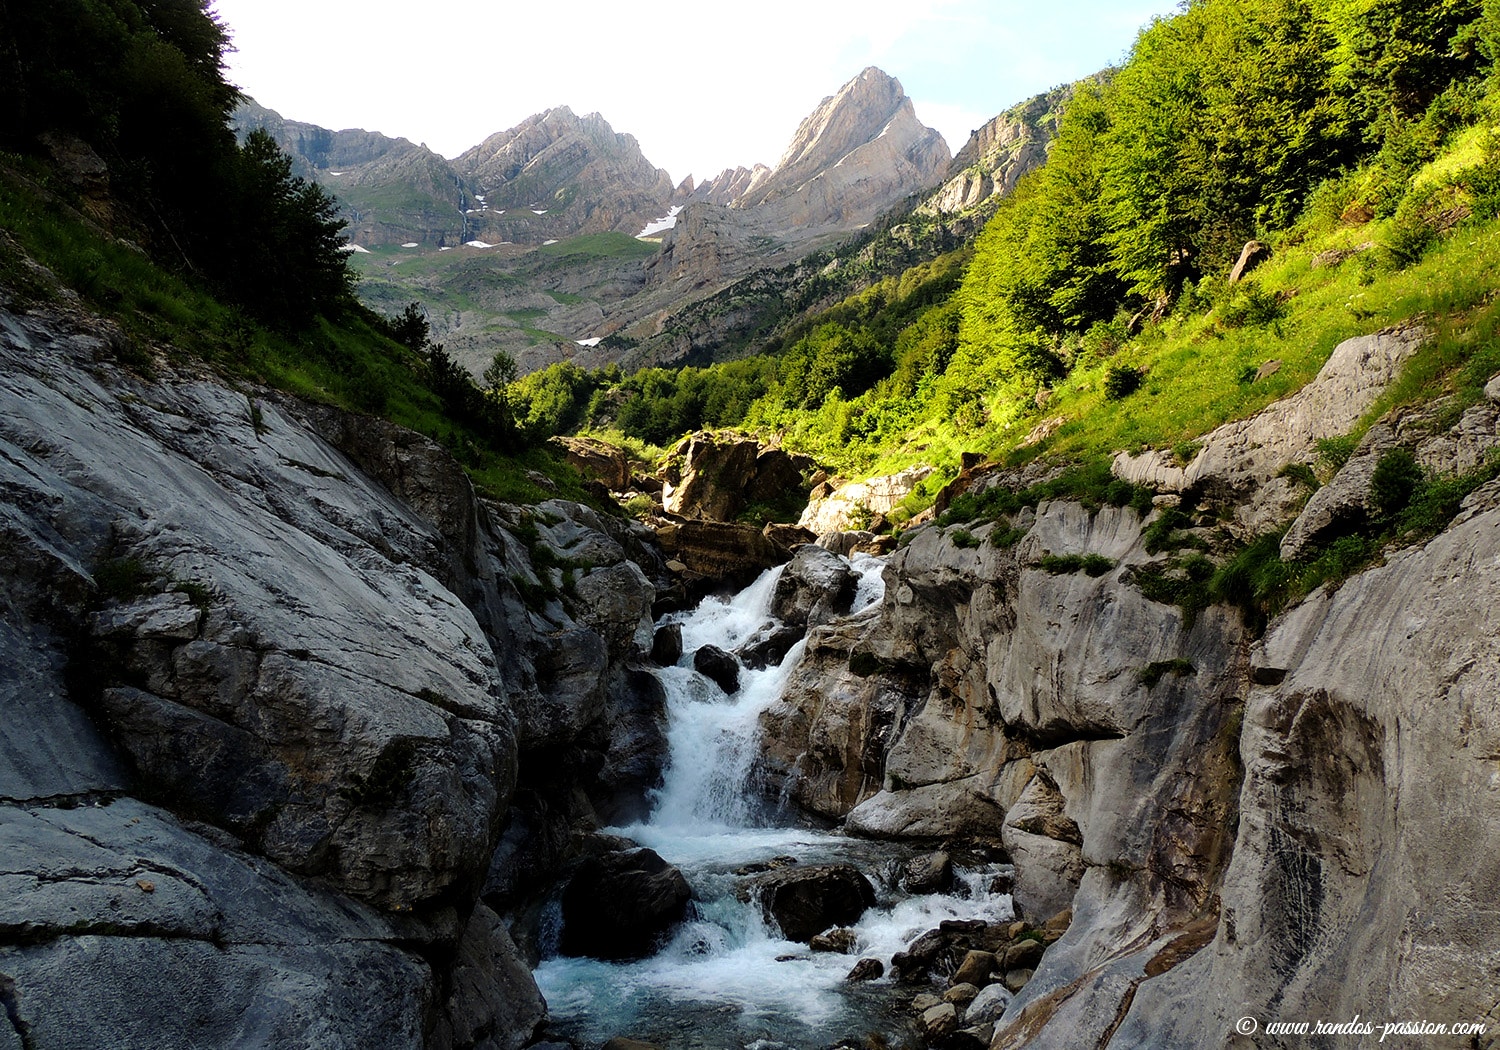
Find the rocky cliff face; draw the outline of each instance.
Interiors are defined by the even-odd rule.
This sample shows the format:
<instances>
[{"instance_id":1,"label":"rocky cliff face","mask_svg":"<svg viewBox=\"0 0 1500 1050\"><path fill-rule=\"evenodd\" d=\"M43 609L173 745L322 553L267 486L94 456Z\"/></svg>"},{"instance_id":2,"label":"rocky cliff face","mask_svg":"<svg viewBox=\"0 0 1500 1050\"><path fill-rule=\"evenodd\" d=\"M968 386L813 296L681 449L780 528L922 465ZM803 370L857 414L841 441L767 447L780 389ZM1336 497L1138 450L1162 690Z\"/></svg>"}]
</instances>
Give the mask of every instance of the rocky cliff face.
<instances>
[{"instance_id":1,"label":"rocky cliff face","mask_svg":"<svg viewBox=\"0 0 1500 1050\"><path fill-rule=\"evenodd\" d=\"M1032 98L993 118L982 127L972 132L968 141L953 158L943 185L918 206L917 213L927 215L952 215L980 208L1009 194L1023 175L1045 162L1048 145L1055 134L1058 117L1079 85L1070 84Z\"/></svg>"},{"instance_id":2,"label":"rocky cliff face","mask_svg":"<svg viewBox=\"0 0 1500 1050\"><path fill-rule=\"evenodd\" d=\"M534 115L514 128L496 134L454 159L454 166L474 183L483 200L476 220L484 239L539 243L544 239L615 230L633 235L648 223L665 213L675 190L667 173L646 161L634 136L616 133L597 112L580 118L565 106Z\"/></svg>"},{"instance_id":3,"label":"rocky cliff face","mask_svg":"<svg viewBox=\"0 0 1500 1050\"><path fill-rule=\"evenodd\" d=\"M728 170L679 197L687 203L686 213L664 239L662 258L651 261L650 282L681 295L716 289L758 265L780 265L807 254L819 240L863 227L910 195L932 188L947 170L952 157L940 134L921 124L899 81L872 67L861 72L804 119L776 167Z\"/></svg>"},{"instance_id":4,"label":"rocky cliff face","mask_svg":"<svg viewBox=\"0 0 1500 1050\"><path fill-rule=\"evenodd\" d=\"M1237 1021L1420 1018L1488 1022L1492 1033L1466 1045L1494 1046L1500 934L1483 916L1500 877L1493 855L1500 828L1490 815L1497 722L1489 699L1499 684L1500 480L1474 491L1448 530L1302 602L1257 637L1234 610L1215 606L1193 615L1145 597L1142 582L1171 558L1148 550L1137 511L1047 502L1004 523L922 528L888 560L883 604L814 629L785 697L764 714L764 764L773 788L860 834L939 841L985 840L1003 846L1015 863L1015 902L1032 924L1071 907L1073 922L996 1024L992 1048L1238 1046ZM1181 487L1212 501L1246 499L1264 516L1281 466L1310 455L1314 433L1331 414L1359 415L1422 336L1407 329L1349 341L1305 391L1212 438ZM1437 408L1372 428L1369 454L1404 443L1438 470L1469 469L1480 449L1500 446L1500 385L1455 424ZM1357 456L1343 469L1368 480Z\"/></svg>"},{"instance_id":5,"label":"rocky cliff face","mask_svg":"<svg viewBox=\"0 0 1500 1050\"><path fill-rule=\"evenodd\" d=\"M461 470L438 446L401 428L256 390L245 392L158 360L147 379L112 363L127 336L65 305L24 315L0 311L0 530L0 603L0 825L7 891L0 926L1 1042L29 1048L180 1045L521 1047L546 1015L507 927L477 898L497 874L524 887L524 872L492 856L505 837L513 857L560 827L591 826L595 809L626 803L653 780L660 763L660 699L631 667L648 643L659 558L635 529L569 503L515 509L478 500ZM559 795L567 801L565 819L543 820Z\"/></svg>"}]
</instances>

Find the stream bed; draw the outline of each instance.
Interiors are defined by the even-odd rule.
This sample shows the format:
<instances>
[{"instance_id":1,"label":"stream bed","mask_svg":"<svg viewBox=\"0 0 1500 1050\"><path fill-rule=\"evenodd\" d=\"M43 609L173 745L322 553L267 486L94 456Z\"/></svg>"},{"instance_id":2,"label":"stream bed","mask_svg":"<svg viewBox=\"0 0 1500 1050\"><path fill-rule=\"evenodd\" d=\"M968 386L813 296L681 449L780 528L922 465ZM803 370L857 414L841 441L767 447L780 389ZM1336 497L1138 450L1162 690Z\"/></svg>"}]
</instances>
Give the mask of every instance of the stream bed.
<instances>
[{"instance_id":1,"label":"stream bed","mask_svg":"<svg viewBox=\"0 0 1500 1050\"><path fill-rule=\"evenodd\" d=\"M552 1033L592 1047L617 1034L649 1042L665 1050L813 1050L838 1044L920 1046L903 998L893 994L890 977L857 984L844 979L858 959L877 958L885 964L919 935L948 919L1006 920L1013 914L1009 895L989 891L999 865L957 869L952 887L944 894L906 895L898 885L902 865L918 851L902 844L857 839L813 826L767 800L755 777L759 715L779 698L804 645L797 642L778 666L741 670L740 688L730 697L692 668L692 654L705 644L733 652L773 622L770 600L782 570L775 567L731 599L707 598L693 611L663 618L682 628L684 654L678 665L658 672L667 695L669 758L649 816L643 823L605 830L650 848L681 870L694 892L693 912L654 956L628 963L556 955L556 914L535 977L549 1005ZM863 872L875 888L877 901L852 927L857 941L853 954L814 952L805 944L787 940L744 890L747 872L788 861L798 865L848 863ZM857 554L852 564L860 580L852 612L868 608L882 597L881 560Z\"/></svg>"}]
</instances>

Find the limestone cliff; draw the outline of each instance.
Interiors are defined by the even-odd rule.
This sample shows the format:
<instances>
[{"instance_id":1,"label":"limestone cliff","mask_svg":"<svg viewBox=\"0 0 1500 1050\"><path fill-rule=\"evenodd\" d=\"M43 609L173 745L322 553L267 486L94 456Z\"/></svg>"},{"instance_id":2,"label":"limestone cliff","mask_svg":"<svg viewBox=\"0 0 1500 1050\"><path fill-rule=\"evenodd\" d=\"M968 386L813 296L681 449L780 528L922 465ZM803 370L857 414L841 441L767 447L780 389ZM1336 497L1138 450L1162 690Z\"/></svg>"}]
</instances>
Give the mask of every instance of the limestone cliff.
<instances>
[{"instance_id":1,"label":"limestone cliff","mask_svg":"<svg viewBox=\"0 0 1500 1050\"><path fill-rule=\"evenodd\" d=\"M646 161L634 136L616 133L597 112L580 118L564 105L533 116L514 127L491 136L453 160L455 168L474 184L482 198L477 225L486 240L540 243L545 239L615 230L633 235L666 211L675 190L667 173Z\"/></svg>"},{"instance_id":2,"label":"limestone cliff","mask_svg":"<svg viewBox=\"0 0 1500 1050\"><path fill-rule=\"evenodd\" d=\"M1032 924L1070 908L1073 920L997 1023L991 1048L1243 1046L1236 1023L1314 1020L1488 1022L1491 1033L1464 1045L1495 1047L1500 933L1488 903L1500 887L1493 768L1500 728L1491 699L1500 685L1500 480L1475 490L1446 531L1303 601L1258 633L1235 609L1215 605L1192 614L1149 598L1146 583L1173 561L1143 531L1159 512L1047 502L1008 521L919 528L889 560L882 604L814 629L784 697L761 717L769 786L860 834L941 842L986 841L1002 846L1015 863L1014 900ZM1359 416L1422 337L1409 328L1348 341L1301 393L1210 436L1195 466L1160 478L1263 529L1298 512L1277 490L1281 467L1311 458L1314 438ZM1500 376L1487 400L1453 419L1439 407L1387 418L1343 470L1369 489L1361 457L1404 443L1438 471L1466 470L1500 443ZM1187 539L1211 551L1228 515L1204 521ZM1329 508L1310 503L1300 514L1326 529ZM1336 509L1350 503L1336 476L1328 486ZM1122 457L1117 470L1135 472L1144 461Z\"/></svg>"},{"instance_id":3,"label":"limestone cliff","mask_svg":"<svg viewBox=\"0 0 1500 1050\"><path fill-rule=\"evenodd\" d=\"M660 767L660 699L631 667L650 638L650 611L661 560L640 530L570 503L516 509L478 499L460 467L435 443L396 426L223 381L157 357L147 377L114 363L130 336L62 301L21 314L0 298L0 609L0 839L5 857L0 925L0 1046L49 1047L522 1047L546 1010L507 928L478 896L500 902L526 884L525 857L565 863L567 834L648 787ZM558 850L532 845L563 828Z\"/></svg>"}]
</instances>

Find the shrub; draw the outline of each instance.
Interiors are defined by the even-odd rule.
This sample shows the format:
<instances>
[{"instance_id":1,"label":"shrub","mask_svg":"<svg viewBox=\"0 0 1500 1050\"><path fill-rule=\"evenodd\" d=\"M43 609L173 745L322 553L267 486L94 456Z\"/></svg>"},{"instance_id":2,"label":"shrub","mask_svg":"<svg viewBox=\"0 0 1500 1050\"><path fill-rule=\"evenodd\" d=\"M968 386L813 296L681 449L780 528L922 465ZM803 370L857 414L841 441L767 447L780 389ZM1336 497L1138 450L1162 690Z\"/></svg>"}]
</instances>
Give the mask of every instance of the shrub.
<instances>
[{"instance_id":1,"label":"shrub","mask_svg":"<svg viewBox=\"0 0 1500 1050\"><path fill-rule=\"evenodd\" d=\"M1425 475L1412 453L1404 448L1393 448L1382 454L1370 481L1370 505L1378 517L1385 519L1393 518L1407 507L1425 483Z\"/></svg>"},{"instance_id":2,"label":"shrub","mask_svg":"<svg viewBox=\"0 0 1500 1050\"><path fill-rule=\"evenodd\" d=\"M1149 689L1155 686L1160 679L1168 674L1179 677L1196 673L1196 667L1188 660L1181 658L1153 662L1141 670L1138 675L1138 680Z\"/></svg>"},{"instance_id":3,"label":"shrub","mask_svg":"<svg viewBox=\"0 0 1500 1050\"><path fill-rule=\"evenodd\" d=\"M1070 574L1082 571L1091 577L1097 578L1113 570L1117 564L1113 560L1097 554L1081 555L1056 555L1046 554L1038 561L1037 567L1053 575Z\"/></svg>"},{"instance_id":4,"label":"shrub","mask_svg":"<svg viewBox=\"0 0 1500 1050\"><path fill-rule=\"evenodd\" d=\"M1143 382L1145 373L1141 369L1127 365L1111 365L1107 371L1104 386L1105 397L1110 400L1121 400L1137 390Z\"/></svg>"}]
</instances>

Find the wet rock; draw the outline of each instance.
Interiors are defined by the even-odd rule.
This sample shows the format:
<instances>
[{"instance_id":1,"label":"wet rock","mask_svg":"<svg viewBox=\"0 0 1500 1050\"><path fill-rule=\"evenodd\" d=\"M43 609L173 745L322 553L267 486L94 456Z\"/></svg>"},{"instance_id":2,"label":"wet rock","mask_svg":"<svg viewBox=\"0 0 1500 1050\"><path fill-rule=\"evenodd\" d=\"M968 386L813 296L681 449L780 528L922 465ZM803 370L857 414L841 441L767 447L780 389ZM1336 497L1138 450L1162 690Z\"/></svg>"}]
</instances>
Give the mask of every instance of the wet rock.
<instances>
[{"instance_id":1,"label":"wet rock","mask_svg":"<svg viewBox=\"0 0 1500 1050\"><path fill-rule=\"evenodd\" d=\"M943 850L914 857L907 862L903 869L902 882L907 892L914 894L929 894L945 890L952 884L953 876L951 855Z\"/></svg>"},{"instance_id":2,"label":"wet rock","mask_svg":"<svg viewBox=\"0 0 1500 1050\"><path fill-rule=\"evenodd\" d=\"M740 665L734 655L716 646L706 645L696 650L693 657L693 666L698 672L717 684L725 693L731 695L739 690L739 677Z\"/></svg>"},{"instance_id":3,"label":"wet rock","mask_svg":"<svg viewBox=\"0 0 1500 1050\"><path fill-rule=\"evenodd\" d=\"M864 875L850 865L820 865L773 872L755 879L754 887L767 917L774 921L788 940L805 942L831 927L852 924L875 902L874 889Z\"/></svg>"},{"instance_id":4,"label":"wet rock","mask_svg":"<svg viewBox=\"0 0 1500 1050\"><path fill-rule=\"evenodd\" d=\"M954 984L966 983L981 987L986 984L997 965L997 959L994 953L981 950L969 950L952 977Z\"/></svg>"},{"instance_id":5,"label":"wet rock","mask_svg":"<svg viewBox=\"0 0 1500 1050\"><path fill-rule=\"evenodd\" d=\"M809 947L816 952L844 954L852 954L857 946L857 936L852 929L844 928L837 928L810 938Z\"/></svg>"},{"instance_id":6,"label":"wet rock","mask_svg":"<svg viewBox=\"0 0 1500 1050\"><path fill-rule=\"evenodd\" d=\"M644 848L585 860L574 874L562 896L563 929L560 948L564 954L605 959L633 959L651 954L661 937L685 917L692 892L681 873L652 850Z\"/></svg>"},{"instance_id":7,"label":"wet rock","mask_svg":"<svg viewBox=\"0 0 1500 1050\"><path fill-rule=\"evenodd\" d=\"M1013 1000L1014 995L1003 983L997 982L984 986L967 1007L962 1021L968 1025L981 1025L998 1021Z\"/></svg>"},{"instance_id":8,"label":"wet rock","mask_svg":"<svg viewBox=\"0 0 1500 1050\"><path fill-rule=\"evenodd\" d=\"M658 526L655 533L665 554L681 566L680 574L688 585L690 596L701 596L721 588L739 589L748 585L766 569L788 560L789 552L766 538L752 526L721 522L687 520Z\"/></svg>"},{"instance_id":9,"label":"wet rock","mask_svg":"<svg viewBox=\"0 0 1500 1050\"><path fill-rule=\"evenodd\" d=\"M933 1008L942 1004L942 999L938 996L928 993L922 993L913 997L910 1004L910 1010L915 1014L920 1015Z\"/></svg>"},{"instance_id":10,"label":"wet rock","mask_svg":"<svg viewBox=\"0 0 1500 1050\"><path fill-rule=\"evenodd\" d=\"M770 666L779 666L791 649L806 634L803 629L782 624L773 624L759 631L737 649L736 653L747 668L758 670Z\"/></svg>"},{"instance_id":11,"label":"wet rock","mask_svg":"<svg viewBox=\"0 0 1500 1050\"><path fill-rule=\"evenodd\" d=\"M790 626L808 628L819 626L849 611L856 592L858 578L843 559L819 546L808 544L799 548L782 571L773 593L771 609L773 616Z\"/></svg>"},{"instance_id":12,"label":"wet rock","mask_svg":"<svg viewBox=\"0 0 1500 1050\"><path fill-rule=\"evenodd\" d=\"M852 530L827 533L817 539L818 544L832 552L848 559L859 553L878 555L888 554L896 548L895 540L889 535L879 535L867 530Z\"/></svg>"},{"instance_id":13,"label":"wet rock","mask_svg":"<svg viewBox=\"0 0 1500 1050\"><path fill-rule=\"evenodd\" d=\"M878 979L884 975L885 967L882 961L876 958L866 958L858 961L846 976L845 981L856 983Z\"/></svg>"},{"instance_id":14,"label":"wet rock","mask_svg":"<svg viewBox=\"0 0 1500 1050\"><path fill-rule=\"evenodd\" d=\"M682 629L680 624L672 623L657 628L653 636L651 658L653 662L662 667L674 666L683 655Z\"/></svg>"},{"instance_id":15,"label":"wet rock","mask_svg":"<svg viewBox=\"0 0 1500 1050\"><path fill-rule=\"evenodd\" d=\"M925 1036L930 1040L939 1039L955 1031L958 1025L958 1010L953 1003L941 1003L922 1012L921 1022Z\"/></svg>"},{"instance_id":16,"label":"wet rock","mask_svg":"<svg viewBox=\"0 0 1500 1050\"><path fill-rule=\"evenodd\" d=\"M625 1037L614 1037L604 1043L601 1050L658 1050L658 1048L653 1044Z\"/></svg>"},{"instance_id":17,"label":"wet rock","mask_svg":"<svg viewBox=\"0 0 1500 1050\"><path fill-rule=\"evenodd\" d=\"M497 1050L521 1050L547 1017L546 1005L525 963L500 918L484 904L478 904L470 918L459 946L444 1015L455 1046L474 1046L485 1038Z\"/></svg>"}]
</instances>

